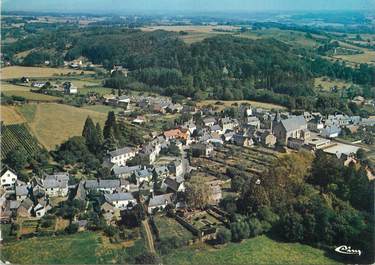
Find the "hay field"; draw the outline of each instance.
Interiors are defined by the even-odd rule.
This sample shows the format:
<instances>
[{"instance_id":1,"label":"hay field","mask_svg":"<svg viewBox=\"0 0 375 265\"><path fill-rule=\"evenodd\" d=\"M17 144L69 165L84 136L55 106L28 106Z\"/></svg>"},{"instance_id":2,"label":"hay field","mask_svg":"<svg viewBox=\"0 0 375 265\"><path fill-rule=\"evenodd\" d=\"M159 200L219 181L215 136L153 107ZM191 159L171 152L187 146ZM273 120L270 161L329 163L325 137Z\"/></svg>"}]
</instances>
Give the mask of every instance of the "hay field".
<instances>
[{"instance_id":1,"label":"hay field","mask_svg":"<svg viewBox=\"0 0 375 265\"><path fill-rule=\"evenodd\" d=\"M61 100L61 98L43 94L27 91L21 91L15 90L17 91L3 91L4 95L9 96L13 96L22 97L26 99L26 100L47 102L56 102L60 100Z\"/></svg>"},{"instance_id":2,"label":"hay field","mask_svg":"<svg viewBox=\"0 0 375 265\"><path fill-rule=\"evenodd\" d=\"M37 104L33 120L28 123L32 132L43 146L44 146L49 150L54 149L57 145L62 143L72 136L80 136L86 119L89 115L95 122L99 122L103 126L107 116L106 114L95 111L75 107L66 105L49 103L50 104Z\"/></svg>"},{"instance_id":3,"label":"hay field","mask_svg":"<svg viewBox=\"0 0 375 265\"><path fill-rule=\"evenodd\" d=\"M336 58L346 61L356 63L364 63L375 64L375 51L373 51L365 50L363 54L347 55L338 55L333 57Z\"/></svg>"},{"instance_id":4,"label":"hay field","mask_svg":"<svg viewBox=\"0 0 375 265\"><path fill-rule=\"evenodd\" d=\"M9 66L11 67L6 67L1 69L0 72L0 79L4 80L5 79L9 79L20 78L24 76L31 78L36 77L50 77L62 74L66 74L71 73L79 74L83 71L80 70L76 70L65 68L61 68L39 67L35 67L13 66ZM84 71L87 74L94 73L91 71Z\"/></svg>"},{"instance_id":5,"label":"hay field","mask_svg":"<svg viewBox=\"0 0 375 265\"><path fill-rule=\"evenodd\" d=\"M196 103L200 107L208 105L212 105L213 107L217 107L217 110L220 111L226 108L226 107L230 107L234 104L237 103L238 105L243 104L249 104L255 107L267 109L277 109L281 110L282 109L286 109L286 108L280 105L278 105L270 103L265 103L256 101L248 100L229 101L213 100L206 100ZM220 102L220 105L215 103Z\"/></svg>"},{"instance_id":6,"label":"hay field","mask_svg":"<svg viewBox=\"0 0 375 265\"><path fill-rule=\"evenodd\" d=\"M5 125L14 124L24 123L26 121L24 117L12 106L6 106L0 105L0 116L2 123L3 121Z\"/></svg>"},{"instance_id":7,"label":"hay field","mask_svg":"<svg viewBox=\"0 0 375 265\"><path fill-rule=\"evenodd\" d=\"M30 89L30 87L28 86L15 85L10 83L5 82L1 82L0 84L0 88L1 92L8 91L29 91Z\"/></svg>"},{"instance_id":8,"label":"hay field","mask_svg":"<svg viewBox=\"0 0 375 265\"><path fill-rule=\"evenodd\" d=\"M25 98L26 100L41 101L51 101L51 102L60 100L60 98L58 97L47 95L31 92L30 91L31 87L28 86L16 85L5 82L1 82L0 85L0 89L2 93L7 96L17 96Z\"/></svg>"}]
</instances>

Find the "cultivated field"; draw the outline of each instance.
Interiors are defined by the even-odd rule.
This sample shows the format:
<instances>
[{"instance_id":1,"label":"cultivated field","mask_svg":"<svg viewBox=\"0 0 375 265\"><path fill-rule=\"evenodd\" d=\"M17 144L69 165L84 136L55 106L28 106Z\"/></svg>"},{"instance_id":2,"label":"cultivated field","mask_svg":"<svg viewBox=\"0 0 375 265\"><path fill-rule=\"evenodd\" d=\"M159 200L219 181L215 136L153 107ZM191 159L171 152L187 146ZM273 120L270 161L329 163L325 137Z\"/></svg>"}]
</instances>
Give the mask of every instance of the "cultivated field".
<instances>
[{"instance_id":1,"label":"cultivated field","mask_svg":"<svg viewBox=\"0 0 375 265\"><path fill-rule=\"evenodd\" d=\"M159 231L159 234L161 239L165 239L174 237L178 237L180 240L187 241L193 239L193 236L191 232L190 232L175 220L175 219L162 216L155 216L154 219L156 225Z\"/></svg>"},{"instance_id":2,"label":"cultivated field","mask_svg":"<svg viewBox=\"0 0 375 265\"><path fill-rule=\"evenodd\" d=\"M262 108L267 109L286 109L286 108L280 105L273 104L269 103L265 103L256 101L248 100L229 101L213 100L206 100L196 103L200 107L210 105L214 107L219 111L223 110L224 108L231 107L232 105L237 103L238 105L243 104L249 104L254 107ZM219 104L215 104L218 103L219 101Z\"/></svg>"},{"instance_id":3,"label":"cultivated field","mask_svg":"<svg viewBox=\"0 0 375 265\"><path fill-rule=\"evenodd\" d=\"M205 264L269 264L307 264L316 265L341 264L336 261L327 257L325 251L297 243L284 243L275 241L265 236L260 236L255 238L249 239L241 243L231 243L219 249L216 249L206 244L196 245L177 250L170 254L163 257L164 264L182 264L186 265Z\"/></svg>"},{"instance_id":4,"label":"cultivated field","mask_svg":"<svg viewBox=\"0 0 375 265\"><path fill-rule=\"evenodd\" d=\"M81 135L85 119L89 116L96 122L100 122L103 127L103 125L107 115L99 112L71 106L59 104L38 104L35 109L23 110L30 117L35 116L29 123L30 128L33 133L43 146L44 146L49 150L54 149L56 145L60 144L72 136L79 136Z\"/></svg>"},{"instance_id":5,"label":"cultivated field","mask_svg":"<svg viewBox=\"0 0 375 265\"><path fill-rule=\"evenodd\" d=\"M58 75L71 73L72 74L79 74L83 71L80 70L75 70L64 68L60 68L38 67L33 67L13 66L9 66L11 67L6 67L1 69L0 72L0 79L4 80L5 79L21 78L21 77L25 76L30 78L35 77L50 77ZM87 75L94 72L88 71L84 71Z\"/></svg>"},{"instance_id":6,"label":"cultivated field","mask_svg":"<svg viewBox=\"0 0 375 265\"><path fill-rule=\"evenodd\" d=\"M0 105L0 117L2 122L7 125L10 124L15 124L24 123L25 121L25 119L14 107L10 106L4 106Z\"/></svg>"}]
</instances>

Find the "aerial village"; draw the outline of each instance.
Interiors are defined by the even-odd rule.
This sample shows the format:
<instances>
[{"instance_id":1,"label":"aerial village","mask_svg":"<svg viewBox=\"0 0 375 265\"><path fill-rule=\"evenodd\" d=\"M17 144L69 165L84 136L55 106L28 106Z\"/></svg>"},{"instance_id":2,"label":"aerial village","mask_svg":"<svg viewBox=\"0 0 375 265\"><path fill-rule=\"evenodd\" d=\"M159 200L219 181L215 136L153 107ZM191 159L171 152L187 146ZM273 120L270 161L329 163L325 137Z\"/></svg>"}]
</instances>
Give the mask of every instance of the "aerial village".
<instances>
[{"instance_id":1,"label":"aerial village","mask_svg":"<svg viewBox=\"0 0 375 265\"><path fill-rule=\"evenodd\" d=\"M139 205L147 214L147 219L153 229L158 230L153 223L153 216L167 213L194 235L200 241L214 238L218 227L228 225L229 214L219 207L221 200L229 193L230 179L224 165L231 165L231 160L235 160L234 167L248 167L247 172L258 179L264 169L263 165L269 166L268 160L280 153L287 153L299 151L314 152L320 150L335 157L345 165L356 161L357 146L344 143L336 140L343 130L355 132L362 126L375 126L375 119L335 114L324 116L319 113L302 112L299 116L282 110L267 110L246 104L232 104L237 114L220 112L211 106L202 106L198 107L193 104L173 104L170 98L162 97L115 95L111 94L98 98L93 94L90 100L99 104L121 107L124 110L116 114L116 120L120 122L130 122L139 128L153 122L153 115L179 114L191 117L175 128L166 130L159 134L150 132L149 141L139 146L124 146L107 152L102 166L108 169L109 174L107 178L88 179L73 183L69 171L35 176L27 183L20 180L12 168L4 166L1 172L1 214L0 219L2 223L17 223L19 219L38 220L57 213L56 208L69 198L75 202L79 202L82 212L74 212L69 224L76 226L79 232L89 228L90 222L86 213L95 205L94 211L109 226L115 227L124 222L124 218L138 218L133 215L127 214ZM189 205L186 198L197 194L188 194L186 182L199 178L199 184L205 191L207 197L204 204ZM254 153L252 158L245 158L244 162L238 163L239 157L233 157L233 149L241 156L243 150ZM63 83L63 90L69 94L76 93L76 89L71 82ZM140 110L149 115L127 115ZM367 177L374 178L373 173L369 168ZM42 86L38 83L32 83L32 87ZM245 160L254 162L247 165Z\"/></svg>"}]
</instances>

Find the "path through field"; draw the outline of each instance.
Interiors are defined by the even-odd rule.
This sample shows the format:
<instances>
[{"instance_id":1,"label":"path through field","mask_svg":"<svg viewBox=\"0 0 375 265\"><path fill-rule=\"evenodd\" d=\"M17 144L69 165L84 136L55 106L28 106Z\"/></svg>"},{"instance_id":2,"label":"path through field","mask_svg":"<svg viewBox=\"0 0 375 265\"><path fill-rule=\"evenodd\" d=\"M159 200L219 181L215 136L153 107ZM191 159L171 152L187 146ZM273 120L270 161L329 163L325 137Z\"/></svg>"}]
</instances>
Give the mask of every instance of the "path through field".
<instances>
[{"instance_id":1,"label":"path through field","mask_svg":"<svg viewBox=\"0 0 375 265\"><path fill-rule=\"evenodd\" d=\"M152 233L148 223L148 219L145 220L141 222L143 223L146 232L147 240L150 252L152 253L156 253L155 249L154 244Z\"/></svg>"}]
</instances>

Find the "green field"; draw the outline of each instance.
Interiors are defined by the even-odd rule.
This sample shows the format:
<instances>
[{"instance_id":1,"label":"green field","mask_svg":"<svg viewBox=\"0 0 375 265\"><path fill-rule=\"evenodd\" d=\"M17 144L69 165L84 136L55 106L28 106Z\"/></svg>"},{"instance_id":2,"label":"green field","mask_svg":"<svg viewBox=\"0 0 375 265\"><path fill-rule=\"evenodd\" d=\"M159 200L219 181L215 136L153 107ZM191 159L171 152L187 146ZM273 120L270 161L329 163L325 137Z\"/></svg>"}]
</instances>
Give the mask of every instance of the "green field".
<instances>
[{"instance_id":1,"label":"green field","mask_svg":"<svg viewBox=\"0 0 375 265\"><path fill-rule=\"evenodd\" d=\"M86 94L90 92L99 94L100 95L111 94L112 90L111 88L100 87L96 87L84 86L78 89L79 94ZM74 80L73 83L75 84Z\"/></svg>"},{"instance_id":2,"label":"green field","mask_svg":"<svg viewBox=\"0 0 375 265\"><path fill-rule=\"evenodd\" d=\"M260 236L255 238L246 240L241 243L230 243L222 248L216 249L208 245L204 244L187 247L177 250L170 254L163 257L164 264L218 264L291 264L309 264L316 265L341 264L336 261L327 257L325 251L297 243L282 243L272 240L265 236Z\"/></svg>"},{"instance_id":3,"label":"green field","mask_svg":"<svg viewBox=\"0 0 375 265\"><path fill-rule=\"evenodd\" d=\"M0 249L0 256L2 261L8 261L12 263L23 264L93 264L100 263L104 264L121 263L130 263L134 262L133 258L145 251L145 248L143 239L139 239L129 244L120 244L122 243L112 244L107 242L106 238L97 233L91 232L85 232L67 236L34 238L22 240L4 245Z\"/></svg>"}]
</instances>

